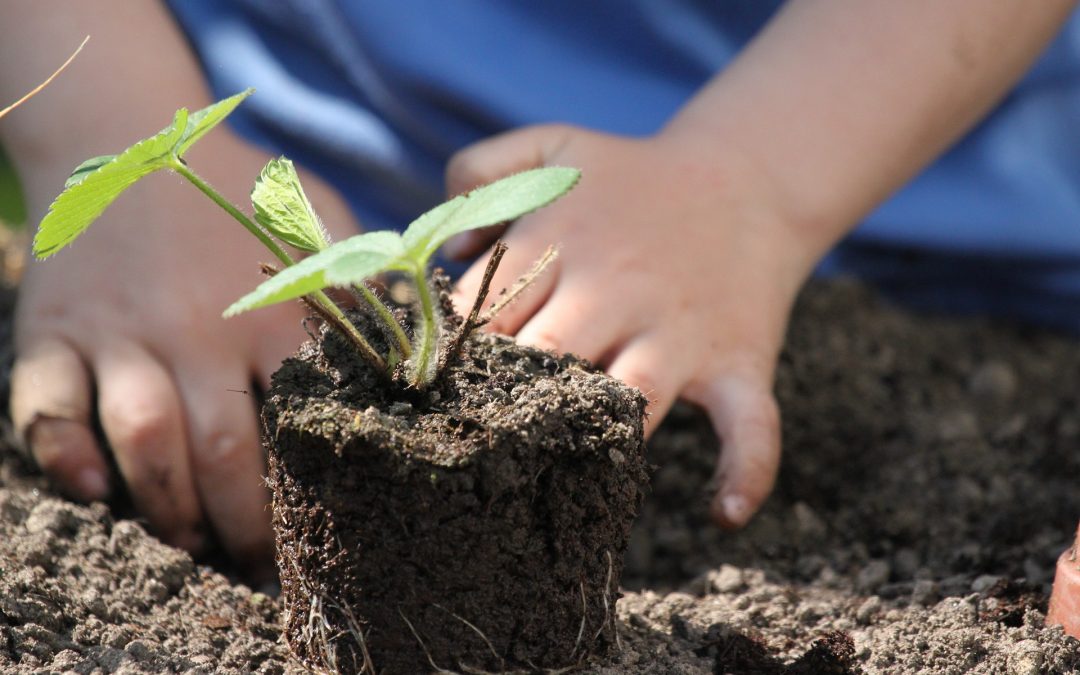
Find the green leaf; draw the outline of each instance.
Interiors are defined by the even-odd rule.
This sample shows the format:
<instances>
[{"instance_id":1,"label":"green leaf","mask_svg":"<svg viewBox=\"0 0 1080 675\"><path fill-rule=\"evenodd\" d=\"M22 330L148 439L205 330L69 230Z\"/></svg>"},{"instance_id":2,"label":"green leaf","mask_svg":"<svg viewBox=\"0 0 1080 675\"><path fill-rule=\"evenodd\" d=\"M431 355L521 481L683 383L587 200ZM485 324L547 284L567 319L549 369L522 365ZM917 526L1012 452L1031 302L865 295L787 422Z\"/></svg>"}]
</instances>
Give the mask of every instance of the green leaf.
<instances>
[{"instance_id":1,"label":"green leaf","mask_svg":"<svg viewBox=\"0 0 1080 675\"><path fill-rule=\"evenodd\" d=\"M171 125L157 134L134 145L68 187L53 202L41 223L33 244L33 252L40 260L49 257L73 241L126 189L143 177L169 165L172 151L184 133L188 117L186 109L179 109Z\"/></svg>"},{"instance_id":2,"label":"green leaf","mask_svg":"<svg viewBox=\"0 0 1080 675\"><path fill-rule=\"evenodd\" d=\"M175 149L176 157L182 157L191 146L228 116L240 103L253 93L254 89L250 88L244 91L206 107L191 114L187 121L187 126Z\"/></svg>"},{"instance_id":3,"label":"green leaf","mask_svg":"<svg viewBox=\"0 0 1080 675\"><path fill-rule=\"evenodd\" d=\"M19 177L15 167L2 145L0 145L0 222L10 227L15 228L24 225L27 215L27 209L24 195Z\"/></svg>"},{"instance_id":4,"label":"green leaf","mask_svg":"<svg viewBox=\"0 0 1080 675\"><path fill-rule=\"evenodd\" d=\"M303 190L293 163L286 158L282 157L268 163L257 180L251 196L257 222L278 238L297 249L309 252L316 252L329 247L328 237Z\"/></svg>"},{"instance_id":5,"label":"green leaf","mask_svg":"<svg viewBox=\"0 0 1080 675\"><path fill-rule=\"evenodd\" d=\"M392 231L377 231L355 236L337 243L283 270L260 285L256 289L233 304L223 313L226 318L249 310L297 298L332 286L345 287L360 283L384 271L409 269L409 262L404 256L404 248L401 236Z\"/></svg>"},{"instance_id":6,"label":"green leaf","mask_svg":"<svg viewBox=\"0 0 1080 675\"><path fill-rule=\"evenodd\" d=\"M546 167L526 171L509 176L448 201L427 212L411 223L403 235L409 257L423 267L435 250L453 236L466 231L485 227L512 220L551 203L574 186L580 178L580 170L564 167Z\"/></svg>"},{"instance_id":7,"label":"green leaf","mask_svg":"<svg viewBox=\"0 0 1080 675\"><path fill-rule=\"evenodd\" d=\"M77 166L66 181L64 187L67 188L80 183L90 174L116 158L115 154L97 156L87 160Z\"/></svg>"}]
</instances>

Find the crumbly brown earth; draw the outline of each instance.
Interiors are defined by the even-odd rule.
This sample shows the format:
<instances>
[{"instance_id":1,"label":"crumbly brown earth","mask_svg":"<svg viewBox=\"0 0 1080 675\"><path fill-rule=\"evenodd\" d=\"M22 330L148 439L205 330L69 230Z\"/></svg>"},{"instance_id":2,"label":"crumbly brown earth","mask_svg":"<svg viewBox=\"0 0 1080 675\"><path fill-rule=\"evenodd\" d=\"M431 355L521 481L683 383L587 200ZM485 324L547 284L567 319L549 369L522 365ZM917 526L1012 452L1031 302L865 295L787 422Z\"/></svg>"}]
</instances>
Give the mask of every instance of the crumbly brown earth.
<instances>
[{"instance_id":1,"label":"crumbly brown earth","mask_svg":"<svg viewBox=\"0 0 1080 675\"><path fill-rule=\"evenodd\" d=\"M749 529L726 535L707 527L701 489L710 474L716 444L700 416L686 409L677 412L650 444L651 460L660 466L632 537L618 614L619 644L610 664L586 668L587 673L813 672L810 667L871 673L1071 673L1080 671L1080 643L1042 625L1054 560L1068 546L1080 514L1080 392L1080 345L1073 339L976 320L934 319L892 309L855 284L814 284L801 298L778 377L786 448L778 489ZM62 500L2 442L0 465L0 672L301 672L277 640L280 611L275 601L248 591L157 542L132 523L116 522L100 507L85 508Z\"/></svg>"},{"instance_id":2,"label":"crumbly brown earth","mask_svg":"<svg viewBox=\"0 0 1080 675\"><path fill-rule=\"evenodd\" d=\"M320 669L409 675L435 668L480 671L566 668L609 653L615 645L615 608L628 536L648 482L642 429L645 397L572 357L557 357L498 336L476 336L467 343L462 360L424 391L385 383L336 332L324 330L321 340L308 343L275 374L264 411L270 462L269 469L286 636L296 655Z\"/></svg>"}]
</instances>

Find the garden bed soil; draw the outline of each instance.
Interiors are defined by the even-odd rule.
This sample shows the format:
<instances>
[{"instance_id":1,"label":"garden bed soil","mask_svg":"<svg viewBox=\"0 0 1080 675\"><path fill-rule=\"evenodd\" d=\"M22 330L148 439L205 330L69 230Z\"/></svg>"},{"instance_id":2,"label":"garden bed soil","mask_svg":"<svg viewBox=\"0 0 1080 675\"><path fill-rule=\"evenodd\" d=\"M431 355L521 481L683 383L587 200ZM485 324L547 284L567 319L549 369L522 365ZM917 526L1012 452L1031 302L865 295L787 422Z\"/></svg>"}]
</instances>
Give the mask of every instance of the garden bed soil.
<instances>
[{"instance_id":1,"label":"garden bed soil","mask_svg":"<svg viewBox=\"0 0 1080 675\"><path fill-rule=\"evenodd\" d=\"M772 673L851 672L884 673L1067 673L1080 671L1080 642L1042 625L1055 561L1071 543L1080 511L1080 389L1080 345L1073 339L986 321L930 318L891 308L858 284L815 283L801 296L777 379L784 416L785 457L776 491L753 523L740 533L721 533L708 525L703 490L711 474L716 442L699 412L678 408L649 445L650 459L659 467L631 538L618 614L618 644L610 662L585 668L596 673ZM0 444L0 672L303 672L280 641L280 608L275 599L232 581L145 534L138 523L120 518L102 505L80 506L61 499L6 443Z\"/></svg>"}]
</instances>

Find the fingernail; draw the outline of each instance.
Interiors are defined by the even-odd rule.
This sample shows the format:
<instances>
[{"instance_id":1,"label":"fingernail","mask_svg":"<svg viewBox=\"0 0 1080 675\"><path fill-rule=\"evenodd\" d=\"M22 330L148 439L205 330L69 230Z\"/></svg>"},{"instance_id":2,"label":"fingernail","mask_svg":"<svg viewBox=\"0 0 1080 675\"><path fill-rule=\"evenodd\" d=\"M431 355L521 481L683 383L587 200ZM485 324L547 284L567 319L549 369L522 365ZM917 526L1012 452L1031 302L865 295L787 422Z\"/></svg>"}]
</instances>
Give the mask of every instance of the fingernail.
<instances>
[{"instance_id":1,"label":"fingernail","mask_svg":"<svg viewBox=\"0 0 1080 675\"><path fill-rule=\"evenodd\" d=\"M734 525L741 526L745 524L749 517L749 507L747 501L742 497L738 495L729 495L723 498L722 503L725 518Z\"/></svg>"},{"instance_id":2,"label":"fingernail","mask_svg":"<svg viewBox=\"0 0 1080 675\"><path fill-rule=\"evenodd\" d=\"M109 491L109 487L107 479L100 471L93 469L84 469L78 474L77 483L81 496L87 501L102 500L108 496Z\"/></svg>"}]
</instances>

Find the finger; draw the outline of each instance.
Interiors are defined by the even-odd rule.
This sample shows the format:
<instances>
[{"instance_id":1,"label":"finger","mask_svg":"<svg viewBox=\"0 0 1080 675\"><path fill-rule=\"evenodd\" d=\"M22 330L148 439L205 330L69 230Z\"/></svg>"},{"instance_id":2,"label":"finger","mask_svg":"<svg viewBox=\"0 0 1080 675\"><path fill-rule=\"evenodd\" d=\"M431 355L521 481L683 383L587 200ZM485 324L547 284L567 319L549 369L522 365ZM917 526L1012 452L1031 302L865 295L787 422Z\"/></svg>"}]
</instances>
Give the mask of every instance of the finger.
<instances>
[{"instance_id":1,"label":"finger","mask_svg":"<svg viewBox=\"0 0 1080 675\"><path fill-rule=\"evenodd\" d=\"M560 283L547 301L517 333L517 342L559 353L568 352L597 363L608 354L619 339L621 326L617 319L605 319L605 308L599 305L594 293L578 284Z\"/></svg>"},{"instance_id":2,"label":"finger","mask_svg":"<svg viewBox=\"0 0 1080 675\"><path fill-rule=\"evenodd\" d=\"M681 374L671 367L670 350L658 336L644 335L636 338L623 348L615 357L608 369L608 374L641 391L648 400L645 422L645 433L648 438L673 406L684 380Z\"/></svg>"},{"instance_id":3,"label":"finger","mask_svg":"<svg viewBox=\"0 0 1080 675\"><path fill-rule=\"evenodd\" d=\"M443 245L442 252L448 259L458 261L465 260L476 256L489 247L504 234L507 228L507 224L503 224L477 230L467 231L454 236Z\"/></svg>"},{"instance_id":4,"label":"finger","mask_svg":"<svg viewBox=\"0 0 1080 675\"><path fill-rule=\"evenodd\" d=\"M543 274L536 278L526 290L519 294L515 300L496 315L488 327L491 331L513 336L523 324L530 319L552 294L557 284L560 260L556 259ZM529 271L545 248L532 245L522 236L517 242L510 243L492 283L484 307L489 306L498 299L503 290L510 288L519 277ZM480 290L480 286L490 253L477 260L462 277L455 288L453 300L459 312L467 313Z\"/></svg>"},{"instance_id":5,"label":"finger","mask_svg":"<svg viewBox=\"0 0 1080 675\"><path fill-rule=\"evenodd\" d=\"M201 528L202 514L189 465L187 443L182 410L176 389L168 372L149 353L134 344L113 348L97 356L95 364L99 385L99 411L102 427L136 507L148 520L155 532L166 542L193 551L198 551L205 544Z\"/></svg>"},{"instance_id":6,"label":"finger","mask_svg":"<svg viewBox=\"0 0 1080 675\"><path fill-rule=\"evenodd\" d=\"M37 465L66 492L84 501L105 499L109 494L108 467L90 426L91 392L92 386L84 363L69 343L49 338L32 344L16 360L11 377L11 414L16 433L28 446Z\"/></svg>"},{"instance_id":7,"label":"finger","mask_svg":"<svg viewBox=\"0 0 1080 675\"><path fill-rule=\"evenodd\" d=\"M564 146L573 132L573 128L565 125L543 125L529 127L501 134L473 144L456 153L448 162L446 172L446 183L448 196L454 196L514 173L542 166Z\"/></svg>"},{"instance_id":8,"label":"finger","mask_svg":"<svg viewBox=\"0 0 1080 675\"><path fill-rule=\"evenodd\" d=\"M249 391L250 375L243 369L209 371L204 364L179 368L179 383L187 414L187 426L196 486L207 516L230 555L257 575L266 576L272 562L272 538L268 505L271 497L264 484L265 466L253 393Z\"/></svg>"},{"instance_id":9,"label":"finger","mask_svg":"<svg viewBox=\"0 0 1080 675\"><path fill-rule=\"evenodd\" d=\"M721 450L714 479L717 490L711 504L712 516L721 526L735 528L745 525L771 492L778 471L781 447L779 410L767 377L761 376L730 375L716 378L685 390L683 396L706 409L721 441Z\"/></svg>"}]
</instances>

